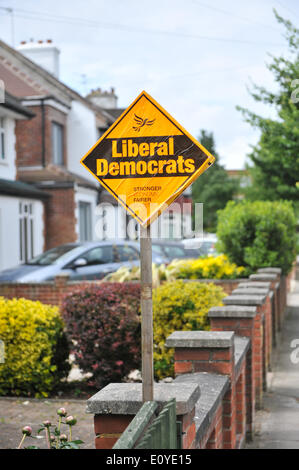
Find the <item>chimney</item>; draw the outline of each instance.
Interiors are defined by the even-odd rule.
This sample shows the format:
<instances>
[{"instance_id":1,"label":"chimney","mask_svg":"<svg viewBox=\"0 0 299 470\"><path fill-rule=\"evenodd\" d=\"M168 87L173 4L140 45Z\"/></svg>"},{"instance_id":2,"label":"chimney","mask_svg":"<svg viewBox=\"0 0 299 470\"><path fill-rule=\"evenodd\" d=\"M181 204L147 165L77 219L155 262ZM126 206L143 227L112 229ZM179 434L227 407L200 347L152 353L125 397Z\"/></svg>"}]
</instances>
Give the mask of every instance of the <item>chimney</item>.
<instances>
[{"instance_id":1,"label":"chimney","mask_svg":"<svg viewBox=\"0 0 299 470\"><path fill-rule=\"evenodd\" d=\"M60 51L53 43L51 39L45 40L38 40L36 43L32 38L29 42L23 41L20 44L17 48L18 51L37 64L45 69L57 78L59 78L59 57Z\"/></svg>"},{"instance_id":2,"label":"chimney","mask_svg":"<svg viewBox=\"0 0 299 470\"><path fill-rule=\"evenodd\" d=\"M85 97L89 100L96 105L105 109L113 109L117 108L117 102L118 98L113 87L112 86L110 91L104 91L99 88L95 90L93 90Z\"/></svg>"}]
</instances>

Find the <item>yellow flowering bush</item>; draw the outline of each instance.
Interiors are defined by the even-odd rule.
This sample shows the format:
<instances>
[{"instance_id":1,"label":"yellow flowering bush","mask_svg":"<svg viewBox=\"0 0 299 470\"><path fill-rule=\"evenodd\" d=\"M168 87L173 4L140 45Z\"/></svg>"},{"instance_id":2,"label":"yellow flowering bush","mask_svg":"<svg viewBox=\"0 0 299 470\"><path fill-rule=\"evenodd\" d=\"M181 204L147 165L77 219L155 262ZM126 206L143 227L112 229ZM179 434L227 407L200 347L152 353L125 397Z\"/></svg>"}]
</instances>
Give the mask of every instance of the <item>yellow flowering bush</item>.
<instances>
[{"instance_id":1,"label":"yellow flowering bush","mask_svg":"<svg viewBox=\"0 0 299 470\"><path fill-rule=\"evenodd\" d=\"M0 297L0 338L4 343L4 362L0 364L0 395L21 395L41 397L46 397L63 376L68 373L70 367L67 361L69 355L67 342L63 330L63 322L60 316L58 308L22 298L11 300Z\"/></svg>"},{"instance_id":2,"label":"yellow flowering bush","mask_svg":"<svg viewBox=\"0 0 299 470\"><path fill-rule=\"evenodd\" d=\"M165 377L173 375L173 349L169 349L165 347L166 338L175 331L205 330L209 330L208 312L211 307L222 305L222 300L225 294L222 288L212 283L208 284L193 282L184 282L182 279L177 281L165 283L153 291L153 313L154 335L154 368L156 378L161 379Z\"/></svg>"},{"instance_id":3,"label":"yellow flowering bush","mask_svg":"<svg viewBox=\"0 0 299 470\"><path fill-rule=\"evenodd\" d=\"M236 264L230 262L227 256L223 254L215 257L213 256L203 258L184 260L179 261L175 260L167 266L165 276L167 280L180 279L233 279L238 278L245 274L245 268L237 266Z\"/></svg>"},{"instance_id":4,"label":"yellow flowering bush","mask_svg":"<svg viewBox=\"0 0 299 470\"><path fill-rule=\"evenodd\" d=\"M152 265L153 288L161 284L161 281L173 281L179 279L234 279L247 276L248 272L244 267L238 266L230 261L226 255L222 254L216 257L210 256L205 258L174 260L167 266L163 264L159 266ZM121 267L115 272L107 275L104 279L104 281L115 282L124 282L140 280L140 266L136 267Z\"/></svg>"}]
</instances>

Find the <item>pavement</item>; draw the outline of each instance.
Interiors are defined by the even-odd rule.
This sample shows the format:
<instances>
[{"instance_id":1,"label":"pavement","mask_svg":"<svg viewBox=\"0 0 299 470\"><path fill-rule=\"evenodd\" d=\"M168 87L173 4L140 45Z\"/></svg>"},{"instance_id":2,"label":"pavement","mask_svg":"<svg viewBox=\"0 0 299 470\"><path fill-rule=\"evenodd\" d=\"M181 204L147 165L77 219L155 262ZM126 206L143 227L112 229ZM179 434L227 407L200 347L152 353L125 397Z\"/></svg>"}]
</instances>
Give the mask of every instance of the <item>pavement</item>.
<instances>
[{"instance_id":1,"label":"pavement","mask_svg":"<svg viewBox=\"0 0 299 470\"><path fill-rule=\"evenodd\" d=\"M299 281L293 281L293 289L288 296L288 304L287 313L280 337L279 345L275 352L273 372L268 375L268 391L264 394L263 409L256 413L256 430L253 441L245 447L249 449L299 449Z\"/></svg>"}]
</instances>

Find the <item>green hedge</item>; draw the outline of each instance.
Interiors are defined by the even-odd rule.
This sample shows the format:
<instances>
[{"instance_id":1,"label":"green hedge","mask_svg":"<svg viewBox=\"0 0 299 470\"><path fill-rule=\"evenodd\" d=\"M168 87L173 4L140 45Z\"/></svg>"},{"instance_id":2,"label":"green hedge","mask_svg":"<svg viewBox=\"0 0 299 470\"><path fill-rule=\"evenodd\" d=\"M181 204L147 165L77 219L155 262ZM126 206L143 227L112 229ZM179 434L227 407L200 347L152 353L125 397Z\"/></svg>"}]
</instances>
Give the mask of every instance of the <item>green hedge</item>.
<instances>
[{"instance_id":1,"label":"green hedge","mask_svg":"<svg viewBox=\"0 0 299 470\"><path fill-rule=\"evenodd\" d=\"M247 201L238 202L230 201L224 209L218 212L218 219L217 234L219 241L218 249L227 254L230 260L240 266L248 268L252 271L262 267L281 267L284 274L288 273L292 267L295 256L296 246L296 219L291 202L285 201L257 201L253 202Z\"/></svg>"}]
</instances>

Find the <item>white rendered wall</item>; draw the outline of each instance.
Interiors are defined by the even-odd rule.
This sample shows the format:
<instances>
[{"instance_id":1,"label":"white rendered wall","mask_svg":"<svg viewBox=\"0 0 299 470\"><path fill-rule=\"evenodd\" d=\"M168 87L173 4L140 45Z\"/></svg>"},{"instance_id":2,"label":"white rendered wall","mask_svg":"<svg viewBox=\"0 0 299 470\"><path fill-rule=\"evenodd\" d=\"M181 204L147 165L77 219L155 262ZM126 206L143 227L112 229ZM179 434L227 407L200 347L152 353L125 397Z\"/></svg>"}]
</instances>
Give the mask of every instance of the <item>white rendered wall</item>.
<instances>
[{"instance_id":1,"label":"white rendered wall","mask_svg":"<svg viewBox=\"0 0 299 470\"><path fill-rule=\"evenodd\" d=\"M36 200L28 201L33 203L34 225L34 256L41 254L44 250L44 204L40 201Z\"/></svg>"},{"instance_id":2,"label":"white rendered wall","mask_svg":"<svg viewBox=\"0 0 299 470\"><path fill-rule=\"evenodd\" d=\"M43 203L37 200L23 199L15 197L4 196L0 196L0 270L16 266L20 263L20 250L19 227L19 202L23 201L24 202L33 204L34 224L33 222L34 232L34 255L37 255L43 252L44 242L44 237L43 232L44 228L43 207Z\"/></svg>"},{"instance_id":3,"label":"white rendered wall","mask_svg":"<svg viewBox=\"0 0 299 470\"><path fill-rule=\"evenodd\" d=\"M16 180L16 159L15 144L16 140L15 135L15 120L12 118L4 115L4 127L5 131L4 135L5 145L5 160L0 160L0 178L11 180ZM1 107L0 110L0 117L2 117L1 112Z\"/></svg>"},{"instance_id":4,"label":"white rendered wall","mask_svg":"<svg viewBox=\"0 0 299 470\"><path fill-rule=\"evenodd\" d=\"M95 116L94 112L78 101L73 101L72 106L67 118L67 169L77 174L98 184L96 180L87 169L84 168L79 162L86 153L96 142L98 140Z\"/></svg>"}]
</instances>

